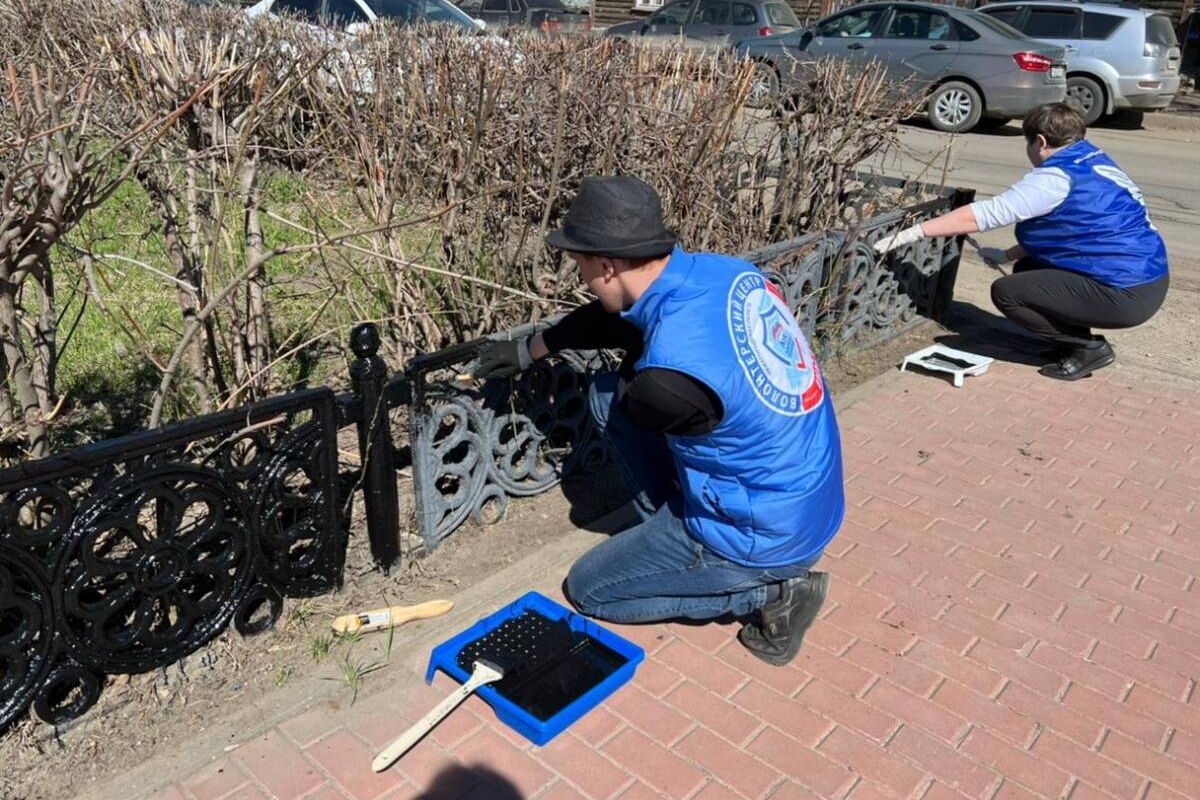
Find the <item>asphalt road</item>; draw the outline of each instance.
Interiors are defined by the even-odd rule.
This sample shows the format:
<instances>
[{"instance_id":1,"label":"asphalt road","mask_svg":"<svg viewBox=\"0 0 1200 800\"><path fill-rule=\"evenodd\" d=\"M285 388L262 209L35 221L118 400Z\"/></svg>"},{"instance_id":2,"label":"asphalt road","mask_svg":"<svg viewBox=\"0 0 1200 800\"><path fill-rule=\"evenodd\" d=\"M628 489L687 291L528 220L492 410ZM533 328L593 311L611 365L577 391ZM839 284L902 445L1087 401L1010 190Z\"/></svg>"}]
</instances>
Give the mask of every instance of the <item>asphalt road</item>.
<instances>
[{"instance_id":1,"label":"asphalt road","mask_svg":"<svg viewBox=\"0 0 1200 800\"><path fill-rule=\"evenodd\" d=\"M1154 222L1164 237L1170 258L1172 286L1164 307L1154 319L1137 329L1110 334L1121 360L1137 362L1200 380L1200 152L1200 125L1191 130L1168 130L1155 127L1138 130L1093 128L1087 137L1105 150L1142 189ZM1017 122L998 130L953 136L934 131L920 122L905 126L900 151L875 165L886 173L911 177L924 174L925 180L939 182L945 172L947 185L974 187L980 199L1001 192L1030 168ZM988 289L996 274L987 269L968 249L956 286L956 299L995 315ZM1011 228L978 235L981 244L1006 247L1014 243Z\"/></svg>"}]
</instances>

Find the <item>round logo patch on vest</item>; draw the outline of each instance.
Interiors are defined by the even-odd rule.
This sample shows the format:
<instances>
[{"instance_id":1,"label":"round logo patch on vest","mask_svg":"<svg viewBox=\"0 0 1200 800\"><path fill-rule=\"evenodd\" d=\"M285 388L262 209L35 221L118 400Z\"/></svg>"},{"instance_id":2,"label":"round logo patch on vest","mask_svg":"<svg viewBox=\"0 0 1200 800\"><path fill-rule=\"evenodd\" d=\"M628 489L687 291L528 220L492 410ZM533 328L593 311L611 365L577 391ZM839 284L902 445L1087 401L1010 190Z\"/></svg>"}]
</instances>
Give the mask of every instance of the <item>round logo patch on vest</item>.
<instances>
[{"instance_id":1,"label":"round logo patch on vest","mask_svg":"<svg viewBox=\"0 0 1200 800\"><path fill-rule=\"evenodd\" d=\"M800 416L819 406L823 398L823 386L818 365L806 340L777 287L758 272L746 272L738 276L730 290L728 305L728 325L736 356L750 384L759 400L776 412L790 416Z\"/></svg>"}]
</instances>

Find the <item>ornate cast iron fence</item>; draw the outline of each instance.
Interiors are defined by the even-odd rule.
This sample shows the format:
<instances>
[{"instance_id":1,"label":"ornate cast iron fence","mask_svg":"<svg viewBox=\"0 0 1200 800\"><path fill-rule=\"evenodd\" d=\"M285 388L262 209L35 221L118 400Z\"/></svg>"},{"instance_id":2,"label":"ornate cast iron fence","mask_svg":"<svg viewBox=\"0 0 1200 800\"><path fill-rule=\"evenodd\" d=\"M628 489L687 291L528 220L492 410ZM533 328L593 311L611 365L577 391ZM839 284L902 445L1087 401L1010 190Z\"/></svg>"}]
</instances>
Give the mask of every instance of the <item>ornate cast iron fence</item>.
<instances>
[{"instance_id":1,"label":"ornate cast iron fence","mask_svg":"<svg viewBox=\"0 0 1200 800\"><path fill-rule=\"evenodd\" d=\"M353 395L336 396L327 388L307 390L93 445L0 472L0 730L31 706L39 718L56 725L81 716L98 700L106 674L144 672L173 663L214 639L230 622L245 635L273 626L285 596L314 594L341 586L352 495L361 487L373 558L385 571L400 558L397 468L412 463L417 522L427 552L470 518L485 524L503 517L509 497L543 493L576 468L599 466L608 456L592 427L587 398L593 375L616 367L613 353L568 351L543 360L514 380L460 383L456 376L488 340L482 339L413 359L394 377L378 355L379 335L370 324L357 327L351 336ZM819 345L876 341L901 332L920 316L937 317L949 302L961 250L959 240L924 241L879 260L870 245L899 227L971 201L973 193L959 190L907 209L863 220L848 231L815 234L743 254L779 285L794 313ZM337 431L356 424L362 468L338 474ZM390 413L408 413L408 445L393 441ZM520 338L554 322L549 320L504 331L493 338Z\"/></svg>"},{"instance_id":2,"label":"ornate cast iron fence","mask_svg":"<svg viewBox=\"0 0 1200 800\"><path fill-rule=\"evenodd\" d=\"M244 635L264 631L279 617L283 596L323 591L340 586L347 532L337 470L335 437L341 414L332 391L314 389L104 442L0 472L0 728L30 705L44 721L59 723L79 716L98 700L105 674L143 672L172 663L216 637L231 621Z\"/></svg>"},{"instance_id":3,"label":"ornate cast iron fence","mask_svg":"<svg viewBox=\"0 0 1200 800\"><path fill-rule=\"evenodd\" d=\"M537 494L552 487L575 468L603 463L606 450L594 437L586 404L593 373L616 367L612 354L566 352L539 362L515 380L493 380L474 387L454 380L489 339L482 339L410 360L403 371L412 388L409 422L417 520L426 550L430 550L470 518L485 524L503 516L509 497ZM961 253L960 238L927 239L880 258L871 245L903 226L935 216L974 200L974 191L951 190L927 202L863 220L847 231L816 233L742 254L777 284L806 332L824 352L844 343L871 344L897 335L924 317L938 318L949 303ZM553 323L554 319L501 332L490 339L513 339L527 336ZM863 196L872 196L878 185L866 188Z\"/></svg>"},{"instance_id":4,"label":"ornate cast iron fence","mask_svg":"<svg viewBox=\"0 0 1200 800\"><path fill-rule=\"evenodd\" d=\"M514 380L490 380L476 387L457 382L455 369L474 358L487 339L481 339L409 361L404 372L413 389L409 418L416 512L425 548L431 550L469 518L483 525L503 517L509 496L534 496L556 485L564 475L580 466L597 467L606 458L604 449L594 435L587 401L592 373L616 367L612 356L606 353L565 351L540 361ZM552 323L553 319L508 330L500 335L511 339L530 335Z\"/></svg>"}]
</instances>

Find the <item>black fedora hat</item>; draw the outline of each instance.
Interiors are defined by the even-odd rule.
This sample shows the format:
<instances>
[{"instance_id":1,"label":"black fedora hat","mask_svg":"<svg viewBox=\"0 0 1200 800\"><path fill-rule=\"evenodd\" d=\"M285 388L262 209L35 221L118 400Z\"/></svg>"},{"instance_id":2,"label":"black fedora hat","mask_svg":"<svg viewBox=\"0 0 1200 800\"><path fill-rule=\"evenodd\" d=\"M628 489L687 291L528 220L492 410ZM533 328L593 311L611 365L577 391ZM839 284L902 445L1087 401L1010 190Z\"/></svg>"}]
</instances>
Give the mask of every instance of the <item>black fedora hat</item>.
<instances>
[{"instance_id":1,"label":"black fedora hat","mask_svg":"<svg viewBox=\"0 0 1200 800\"><path fill-rule=\"evenodd\" d=\"M546 241L552 247L578 253L630 258L651 258L669 253L676 245L676 236L663 225L661 198L649 185L637 178L629 176L589 177L584 179L565 216L563 227L547 234Z\"/></svg>"}]
</instances>

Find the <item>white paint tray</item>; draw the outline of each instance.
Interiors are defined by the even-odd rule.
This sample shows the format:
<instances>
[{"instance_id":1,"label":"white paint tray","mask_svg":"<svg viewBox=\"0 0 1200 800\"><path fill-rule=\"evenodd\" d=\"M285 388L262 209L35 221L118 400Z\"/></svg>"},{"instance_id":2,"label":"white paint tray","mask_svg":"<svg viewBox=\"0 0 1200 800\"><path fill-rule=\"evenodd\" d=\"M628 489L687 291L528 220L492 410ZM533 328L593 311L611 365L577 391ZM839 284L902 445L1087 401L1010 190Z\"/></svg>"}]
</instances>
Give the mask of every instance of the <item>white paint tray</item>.
<instances>
[{"instance_id":1,"label":"white paint tray","mask_svg":"<svg viewBox=\"0 0 1200 800\"><path fill-rule=\"evenodd\" d=\"M995 359L955 349L937 343L910 354L903 359L900 370L904 371L911 365L930 371L951 373L955 387L962 387L965 375L983 375Z\"/></svg>"}]
</instances>

